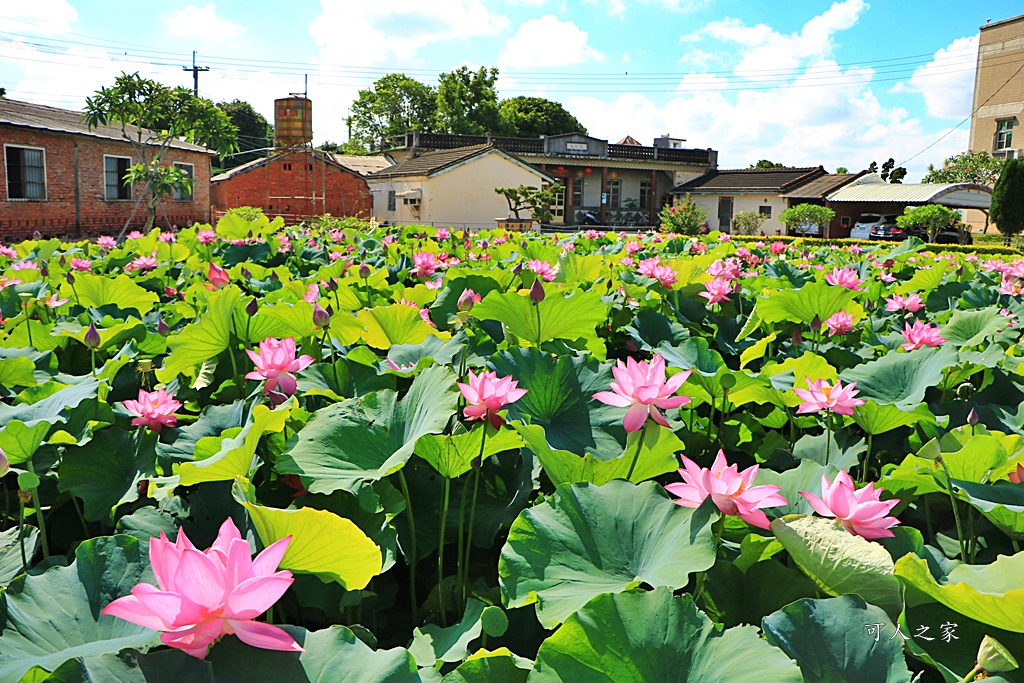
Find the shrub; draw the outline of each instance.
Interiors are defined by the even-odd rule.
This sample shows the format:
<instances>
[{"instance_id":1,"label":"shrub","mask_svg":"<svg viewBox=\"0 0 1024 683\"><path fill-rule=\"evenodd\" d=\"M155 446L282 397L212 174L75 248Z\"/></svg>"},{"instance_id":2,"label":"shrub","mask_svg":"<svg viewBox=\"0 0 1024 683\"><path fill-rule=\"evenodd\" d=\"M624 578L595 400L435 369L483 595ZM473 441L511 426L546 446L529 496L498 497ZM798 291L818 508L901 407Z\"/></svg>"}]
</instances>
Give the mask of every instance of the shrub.
<instances>
[{"instance_id":1,"label":"shrub","mask_svg":"<svg viewBox=\"0 0 1024 683\"><path fill-rule=\"evenodd\" d=\"M734 216L732 222L732 227L737 234L744 235L753 235L759 232L761 225L769 218L768 215L753 211L746 212L737 212Z\"/></svg>"},{"instance_id":2,"label":"shrub","mask_svg":"<svg viewBox=\"0 0 1024 683\"><path fill-rule=\"evenodd\" d=\"M953 226L960 222L960 216L953 210L939 204L930 204L914 208L906 208L904 214L897 217L897 225L905 231L915 230L927 233L931 242L935 241L940 230L947 227Z\"/></svg>"},{"instance_id":3,"label":"shrub","mask_svg":"<svg viewBox=\"0 0 1024 683\"><path fill-rule=\"evenodd\" d=\"M826 228L835 217L835 213L832 209L818 205L804 203L788 208L781 212L779 218L786 226L788 233L800 225L807 223L817 225L824 236Z\"/></svg>"},{"instance_id":4,"label":"shrub","mask_svg":"<svg viewBox=\"0 0 1024 683\"><path fill-rule=\"evenodd\" d=\"M696 205L688 193L682 203L664 207L659 214L661 229L664 232L676 233L691 236L699 234L706 221L709 212L707 208Z\"/></svg>"},{"instance_id":5,"label":"shrub","mask_svg":"<svg viewBox=\"0 0 1024 683\"><path fill-rule=\"evenodd\" d=\"M1024 160L1014 159L1007 160L993 190L990 212L991 220L995 223L998 230L1004 235L1005 245L1009 246L1011 237L1024 231Z\"/></svg>"}]
</instances>

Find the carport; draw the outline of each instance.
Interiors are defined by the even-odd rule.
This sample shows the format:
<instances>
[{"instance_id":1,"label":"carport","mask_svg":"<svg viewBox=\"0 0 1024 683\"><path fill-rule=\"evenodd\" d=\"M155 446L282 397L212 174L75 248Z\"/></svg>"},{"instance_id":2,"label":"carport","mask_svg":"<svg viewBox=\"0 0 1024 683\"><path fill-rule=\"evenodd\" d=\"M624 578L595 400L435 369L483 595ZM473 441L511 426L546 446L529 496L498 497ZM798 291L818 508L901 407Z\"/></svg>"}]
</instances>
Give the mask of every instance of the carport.
<instances>
[{"instance_id":1,"label":"carport","mask_svg":"<svg viewBox=\"0 0 1024 683\"><path fill-rule=\"evenodd\" d=\"M992 190L988 186L967 183L945 184L941 183L891 184L884 181L876 174L868 174L826 196L826 206L834 210L839 221L841 233L834 237L849 237L852 226L861 214L901 214L906 207L928 204L939 204L955 209L976 209L987 213L991 203Z\"/></svg>"}]
</instances>

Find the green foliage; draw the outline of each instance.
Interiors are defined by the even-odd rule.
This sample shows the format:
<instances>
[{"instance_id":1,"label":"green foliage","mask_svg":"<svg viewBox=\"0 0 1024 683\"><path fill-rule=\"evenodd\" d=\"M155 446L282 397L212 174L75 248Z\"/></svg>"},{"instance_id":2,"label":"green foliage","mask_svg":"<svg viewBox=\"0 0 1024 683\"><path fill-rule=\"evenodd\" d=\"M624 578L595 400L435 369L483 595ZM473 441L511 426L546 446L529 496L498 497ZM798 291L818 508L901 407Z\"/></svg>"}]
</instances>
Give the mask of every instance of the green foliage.
<instances>
[{"instance_id":1,"label":"green foliage","mask_svg":"<svg viewBox=\"0 0 1024 683\"><path fill-rule=\"evenodd\" d=\"M499 116L502 135L514 137L532 138L569 133L587 134L587 129L558 102L539 97L519 96L502 100L499 104Z\"/></svg>"},{"instance_id":2,"label":"green foliage","mask_svg":"<svg viewBox=\"0 0 1024 683\"><path fill-rule=\"evenodd\" d=\"M480 135L500 130L501 124L496 86L499 70L495 67L481 67L474 72L464 65L454 70L440 75L437 90L435 122L436 129L440 132L469 135Z\"/></svg>"},{"instance_id":3,"label":"green foliage","mask_svg":"<svg viewBox=\"0 0 1024 683\"><path fill-rule=\"evenodd\" d=\"M879 169L877 162L873 161L870 163L867 169L869 173L878 173L883 180L893 184L900 184L907 173L906 167L896 167L894 158L890 158L882 164L881 169Z\"/></svg>"},{"instance_id":4,"label":"green foliage","mask_svg":"<svg viewBox=\"0 0 1024 683\"><path fill-rule=\"evenodd\" d=\"M688 193L681 203L665 206L659 214L660 227L663 232L673 233L691 236L697 235L702 229L707 227L706 220L710 210L706 208L695 204Z\"/></svg>"},{"instance_id":5,"label":"green foliage","mask_svg":"<svg viewBox=\"0 0 1024 683\"><path fill-rule=\"evenodd\" d=\"M549 223L552 216L551 205L555 200L556 196L553 189L542 189L521 185L515 188L495 188L495 193L502 195L506 200L512 213L516 219L521 219L520 212L527 209L531 210L531 217L540 223Z\"/></svg>"},{"instance_id":6,"label":"green foliage","mask_svg":"<svg viewBox=\"0 0 1024 683\"><path fill-rule=\"evenodd\" d=\"M984 150L969 150L948 157L938 169L930 163L927 172L921 181L925 183L968 183L992 186L997 182L1005 160L996 158Z\"/></svg>"},{"instance_id":7,"label":"green foliage","mask_svg":"<svg viewBox=\"0 0 1024 683\"><path fill-rule=\"evenodd\" d=\"M802 203L782 211L779 216L779 220L786 225L787 229L791 231L802 224L811 224L819 226L822 236L835 216L835 212L831 209L824 206L806 203Z\"/></svg>"},{"instance_id":8,"label":"green foliage","mask_svg":"<svg viewBox=\"0 0 1024 683\"><path fill-rule=\"evenodd\" d=\"M761 159L747 168L752 169L777 169L786 168L785 164L769 161L771 160Z\"/></svg>"},{"instance_id":9,"label":"green foliage","mask_svg":"<svg viewBox=\"0 0 1024 683\"><path fill-rule=\"evenodd\" d=\"M767 215L756 211L742 212L742 211L734 214L732 221L732 227L738 234L747 235L753 235L758 233L762 224L770 218Z\"/></svg>"},{"instance_id":10,"label":"green foliage","mask_svg":"<svg viewBox=\"0 0 1024 683\"><path fill-rule=\"evenodd\" d=\"M1024 160L1018 159L1012 159L1006 161L993 190L990 212L991 219L999 230L1005 237L1007 247L1011 236L1016 235L1024 231Z\"/></svg>"},{"instance_id":11,"label":"green foliage","mask_svg":"<svg viewBox=\"0 0 1024 683\"><path fill-rule=\"evenodd\" d=\"M896 217L897 225L904 230L915 230L928 233L930 241L934 242L939 232L943 229L958 224L960 217L956 212L949 208L938 204L928 204L923 206L905 209L904 214Z\"/></svg>"},{"instance_id":12,"label":"green foliage","mask_svg":"<svg viewBox=\"0 0 1024 683\"><path fill-rule=\"evenodd\" d=\"M387 148L389 137L405 134L409 130L431 131L437 108L437 93L436 89L402 73L392 73L379 78L370 88L359 91L357 98L353 103L348 121L351 127L351 141L371 151Z\"/></svg>"},{"instance_id":13,"label":"green foliage","mask_svg":"<svg viewBox=\"0 0 1024 683\"><path fill-rule=\"evenodd\" d=\"M232 124L237 128L238 144L239 148L243 150L250 149L255 150L274 146L274 127L265 117L253 108L250 103L237 99L230 101L224 101L217 104L217 108L226 113ZM220 165L225 169L229 169L265 156L267 152L260 152L242 153L220 159Z\"/></svg>"}]
</instances>

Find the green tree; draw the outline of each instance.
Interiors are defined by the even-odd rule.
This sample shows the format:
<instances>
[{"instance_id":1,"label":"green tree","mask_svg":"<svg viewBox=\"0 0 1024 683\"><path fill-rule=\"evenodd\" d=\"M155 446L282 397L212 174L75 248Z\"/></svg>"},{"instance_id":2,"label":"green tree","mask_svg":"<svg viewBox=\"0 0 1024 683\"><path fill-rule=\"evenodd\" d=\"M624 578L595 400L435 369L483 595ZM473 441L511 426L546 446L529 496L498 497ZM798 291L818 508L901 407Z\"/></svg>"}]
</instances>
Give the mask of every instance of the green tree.
<instances>
[{"instance_id":1,"label":"green tree","mask_svg":"<svg viewBox=\"0 0 1024 683\"><path fill-rule=\"evenodd\" d=\"M986 151L975 151L969 150L949 157L945 160L939 169L930 163L927 172L922 181L924 183L970 183L994 186L1005 161L994 157Z\"/></svg>"},{"instance_id":2,"label":"green tree","mask_svg":"<svg viewBox=\"0 0 1024 683\"><path fill-rule=\"evenodd\" d=\"M521 185L515 188L495 188L495 192L505 197L509 206L509 210L513 213L516 219L521 219L520 211L530 209L532 218L540 223L549 223L552 217L551 205L556 199L555 191L549 188L544 190L534 187Z\"/></svg>"},{"instance_id":3,"label":"green tree","mask_svg":"<svg viewBox=\"0 0 1024 683\"><path fill-rule=\"evenodd\" d=\"M907 173L906 167L896 167L894 158L890 158L883 163L880 170L877 162L872 161L867 170L870 173L878 173L883 180L893 184L901 184L903 179Z\"/></svg>"},{"instance_id":4,"label":"green tree","mask_svg":"<svg viewBox=\"0 0 1024 683\"><path fill-rule=\"evenodd\" d=\"M762 159L753 164L748 167L751 169L769 169L786 168L785 164L773 162L766 159Z\"/></svg>"},{"instance_id":5,"label":"green tree","mask_svg":"<svg viewBox=\"0 0 1024 683\"><path fill-rule=\"evenodd\" d=\"M779 219L787 228L787 233L793 234L798 226L808 224L817 225L821 235L825 235L828 226L835 216L835 212L831 209L824 206L806 203L802 203L784 210L779 214Z\"/></svg>"},{"instance_id":6,"label":"green tree","mask_svg":"<svg viewBox=\"0 0 1024 683\"><path fill-rule=\"evenodd\" d=\"M237 150L237 130L227 114L208 100L194 96L191 89L180 87L172 88L134 74L121 73L111 88L103 88L87 99L83 120L90 128L101 125L119 127L125 140L131 143L136 163L128 169L124 179L133 184L142 184L147 210L146 230L155 226L157 206L161 198L177 190L191 192L192 180L181 170L164 162L171 143L181 139L210 148L224 157Z\"/></svg>"},{"instance_id":7,"label":"green tree","mask_svg":"<svg viewBox=\"0 0 1024 683\"><path fill-rule=\"evenodd\" d=\"M227 114L231 122L238 130L238 145L240 149L258 150L273 147L274 128L263 115L258 112L247 102L236 99L217 103L217 108ZM221 160L221 167L229 169L264 156L266 152L254 151L253 152L236 154Z\"/></svg>"},{"instance_id":8,"label":"green tree","mask_svg":"<svg viewBox=\"0 0 1024 683\"><path fill-rule=\"evenodd\" d=\"M463 66L455 70L441 74L437 91L436 126L438 131L455 134L476 135L498 132L500 128L498 97L495 86L498 76L498 69L494 67L482 67L474 72Z\"/></svg>"},{"instance_id":9,"label":"green tree","mask_svg":"<svg viewBox=\"0 0 1024 683\"><path fill-rule=\"evenodd\" d=\"M587 134L587 129L559 103L544 98L519 96L514 98L502 100L499 105L500 130L502 134L514 137L535 138L542 136L575 133Z\"/></svg>"},{"instance_id":10,"label":"green tree","mask_svg":"<svg viewBox=\"0 0 1024 683\"><path fill-rule=\"evenodd\" d=\"M350 141L370 150L379 150L384 139L403 134L408 130L431 131L437 107L437 91L432 87L402 73L386 74L375 82L369 89L359 91L357 98L352 105L349 121L351 133Z\"/></svg>"},{"instance_id":11,"label":"green tree","mask_svg":"<svg viewBox=\"0 0 1024 683\"><path fill-rule=\"evenodd\" d=\"M939 231L946 227L958 225L960 217L958 213L947 207L936 204L928 204L923 206L914 208L906 208L903 215L897 217L897 226L906 231L917 231L926 232L931 242L935 241Z\"/></svg>"},{"instance_id":12,"label":"green tree","mask_svg":"<svg viewBox=\"0 0 1024 683\"><path fill-rule=\"evenodd\" d=\"M344 143L337 143L330 141L326 141L317 147L319 150L335 154L344 155L366 155L369 150L361 144L351 140Z\"/></svg>"},{"instance_id":13,"label":"green tree","mask_svg":"<svg viewBox=\"0 0 1024 683\"><path fill-rule=\"evenodd\" d=\"M761 225L769 219L768 215L755 211L750 211L746 212L737 212L732 219L732 226L736 233L742 235L753 235L759 231Z\"/></svg>"},{"instance_id":14,"label":"green tree","mask_svg":"<svg viewBox=\"0 0 1024 683\"><path fill-rule=\"evenodd\" d=\"M995 223L997 228L1004 236L1005 244L1009 247L1012 236L1024 232L1024 160L1018 159L1011 159L1006 161L994 186L990 210L991 219Z\"/></svg>"},{"instance_id":15,"label":"green tree","mask_svg":"<svg viewBox=\"0 0 1024 683\"><path fill-rule=\"evenodd\" d=\"M838 174L845 174L849 173L848 167L840 166L836 168L835 173Z\"/></svg>"}]
</instances>

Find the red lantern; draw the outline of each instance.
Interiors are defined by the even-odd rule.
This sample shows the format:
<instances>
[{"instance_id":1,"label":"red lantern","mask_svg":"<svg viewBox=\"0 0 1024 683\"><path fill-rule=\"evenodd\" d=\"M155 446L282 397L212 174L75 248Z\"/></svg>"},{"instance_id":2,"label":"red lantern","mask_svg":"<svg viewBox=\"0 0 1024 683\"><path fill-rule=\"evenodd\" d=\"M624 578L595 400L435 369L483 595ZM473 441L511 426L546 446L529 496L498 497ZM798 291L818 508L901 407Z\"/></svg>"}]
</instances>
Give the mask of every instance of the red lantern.
<instances>
[{"instance_id":1,"label":"red lantern","mask_svg":"<svg viewBox=\"0 0 1024 683\"><path fill-rule=\"evenodd\" d=\"M560 173L564 173L565 169L564 166L558 166L557 168L557 172Z\"/></svg>"},{"instance_id":2,"label":"red lantern","mask_svg":"<svg viewBox=\"0 0 1024 683\"><path fill-rule=\"evenodd\" d=\"M592 169L588 167L588 168L585 169L585 173L589 175L590 174L592 173Z\"/></svg>"}]
</instances>

